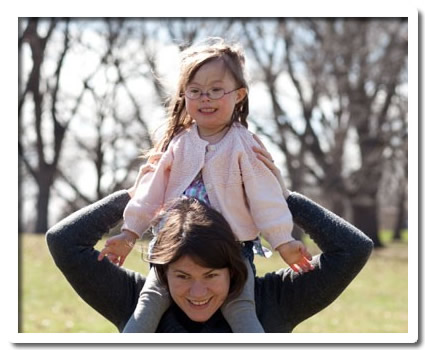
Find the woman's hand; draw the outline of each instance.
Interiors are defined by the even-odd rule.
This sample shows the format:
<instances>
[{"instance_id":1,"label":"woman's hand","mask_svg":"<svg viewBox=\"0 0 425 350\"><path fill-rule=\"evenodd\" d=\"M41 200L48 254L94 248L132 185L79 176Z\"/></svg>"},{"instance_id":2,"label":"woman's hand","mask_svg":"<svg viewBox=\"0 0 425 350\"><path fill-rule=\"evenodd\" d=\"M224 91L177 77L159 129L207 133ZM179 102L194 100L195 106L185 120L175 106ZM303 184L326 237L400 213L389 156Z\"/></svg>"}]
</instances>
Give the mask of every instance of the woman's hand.
<instances>
[{"instance_id":1,"label":"woman's hand","mask_svg":"<svg viewBox=\"0 0 425 350\"><path fill-rule=\"evenodd\" d=\"M258 137L258 136L254 134L254 138L258 143L261 147L258 147L254 146L253 149L257 154L257 158L260 160L270 169L277 179L282 189L282 192L286 200L290 194L290 191L287 189L281 174L280 170L275 165L271 155L267 150L264 145Z\"/></svg>"},{"instance_id":2,"label":"woman's hand","mask_svg":"<svg viewBox=\"0 0 425 350\"><path fill-rule=\"evenodd\" d=\"M156 167L156 165L162 156L164 154L161 152L157 152L152 155L148 158L148 162L139 168L139 171L135 182L133 186L127 190L131 198L132 197L133 197L139 184L141 179L146 173L150 172L155 171Z\"/></svg>"}]
</instances>

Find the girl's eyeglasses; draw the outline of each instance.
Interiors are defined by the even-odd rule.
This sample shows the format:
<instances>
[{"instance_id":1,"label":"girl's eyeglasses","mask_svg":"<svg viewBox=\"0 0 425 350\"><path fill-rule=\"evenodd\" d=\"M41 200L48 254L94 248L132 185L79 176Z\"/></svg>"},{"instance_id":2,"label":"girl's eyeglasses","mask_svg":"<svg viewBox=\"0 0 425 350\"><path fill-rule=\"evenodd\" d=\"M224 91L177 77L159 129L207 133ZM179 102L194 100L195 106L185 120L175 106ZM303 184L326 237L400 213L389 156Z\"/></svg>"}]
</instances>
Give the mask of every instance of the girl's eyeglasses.
<instances>
[{"instance_id":1,"label":"girl's eyeglasses","mask_svg":"<svg viewBox=\"0 0 425 350\"><path fill-rule=\"evenodd\" d=\"M208 97L209 99L216 100L221 99L223 96L235 91L239 90L240 88L235 89L227 92L222 88L212 88L208 90L204 93L201 89L192 87L193 88L188 88L184 93L184 95L188 98L192 100L196 100L200 98L200 97L204 95Z\"/></svg>"}]
</instances>

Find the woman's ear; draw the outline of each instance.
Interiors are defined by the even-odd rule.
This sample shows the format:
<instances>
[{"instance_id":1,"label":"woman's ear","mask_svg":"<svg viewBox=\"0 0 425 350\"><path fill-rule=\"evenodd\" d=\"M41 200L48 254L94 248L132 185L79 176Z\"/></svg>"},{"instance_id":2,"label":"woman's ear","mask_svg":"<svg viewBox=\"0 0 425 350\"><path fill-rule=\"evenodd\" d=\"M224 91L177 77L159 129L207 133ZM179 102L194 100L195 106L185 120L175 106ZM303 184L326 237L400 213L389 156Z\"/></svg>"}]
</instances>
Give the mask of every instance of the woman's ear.
<instances>
[{"instance_id":1,"label":"woman's ear","mask_svg":"<svg viewBox=\"0 0 425 350\"><path fill-rule=\"evenodd\" d=\"M248 93L246 88L241 88L237 90L237 98L236 103L238 103L242 101L247 95L247 93Z\"/></svg>"}]
</instances>

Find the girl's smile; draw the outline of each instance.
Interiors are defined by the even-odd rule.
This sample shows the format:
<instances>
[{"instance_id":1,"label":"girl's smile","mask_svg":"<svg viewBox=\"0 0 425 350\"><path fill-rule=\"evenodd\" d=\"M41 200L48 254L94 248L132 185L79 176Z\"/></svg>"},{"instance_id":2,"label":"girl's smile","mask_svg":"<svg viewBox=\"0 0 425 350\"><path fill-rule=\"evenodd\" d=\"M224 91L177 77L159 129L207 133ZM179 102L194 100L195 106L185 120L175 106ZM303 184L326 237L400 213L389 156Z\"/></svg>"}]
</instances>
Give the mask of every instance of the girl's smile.
<instances>
[{"instance_id":1,"label":"girl's smile","mask_svg":"<svg viewBox=\"0 0 425 350\"><path fill-rule=\"evenodd\" d=\"M214 108L202 108L198 110L200 111L198 112L205 114L210 115L208 114L212 114L216 111L218 110Z\"/></svg>"}]
</instances>

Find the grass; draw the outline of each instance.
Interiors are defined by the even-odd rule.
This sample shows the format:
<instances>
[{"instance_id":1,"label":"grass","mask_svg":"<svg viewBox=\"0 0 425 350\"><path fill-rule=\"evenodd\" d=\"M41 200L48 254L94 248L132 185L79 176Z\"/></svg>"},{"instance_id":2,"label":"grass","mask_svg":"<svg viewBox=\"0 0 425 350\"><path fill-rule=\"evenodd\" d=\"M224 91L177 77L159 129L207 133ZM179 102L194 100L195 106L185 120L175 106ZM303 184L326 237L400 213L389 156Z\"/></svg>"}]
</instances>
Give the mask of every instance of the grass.
<instances>
[{"instance_id":1,"label":"grass","mask_svg":"<svg viewBox=\"0 0 425 350\"><path fill-rule=\"evenodd\" d=\"M407 307L407 268L408 264L407 243L407 232L403 235L401 243L391 243L389 232L383 232L381 238L387 247L374 251L368 263L358 276L334 303L321 312L299 325L294 331L298 333L375 333L404 333L408 331ZM20 241L20 332L31 333L50 333L63 332L67 333L88 332L117 332L115 327L89 306L85 304L73 290L55 265L47 249L43 235L23 234ZM270 259L256 258L257 274L262 275L266 272L285 267L276 253ZM125 263L125 267L145 273L148 265L140 260L140 250L134 249ZM307 242L311 253L315 254L319 251L311 242Z\"/></svg>"},{"instance_id":2,"label":"grass","mask_svg":"<svg viewBox=\"0 0 425 350\"><path fill-rule=\"evenodd\" d=\"M408 304L408 276L407 272L408 264L407 243L388 243L386 248L375 250L364 268L338 299L327 308L299 325L294 332L337 333L341 332L348 333L408 333L408 314L407 310Z\"/></svg>"}]
</instances>

